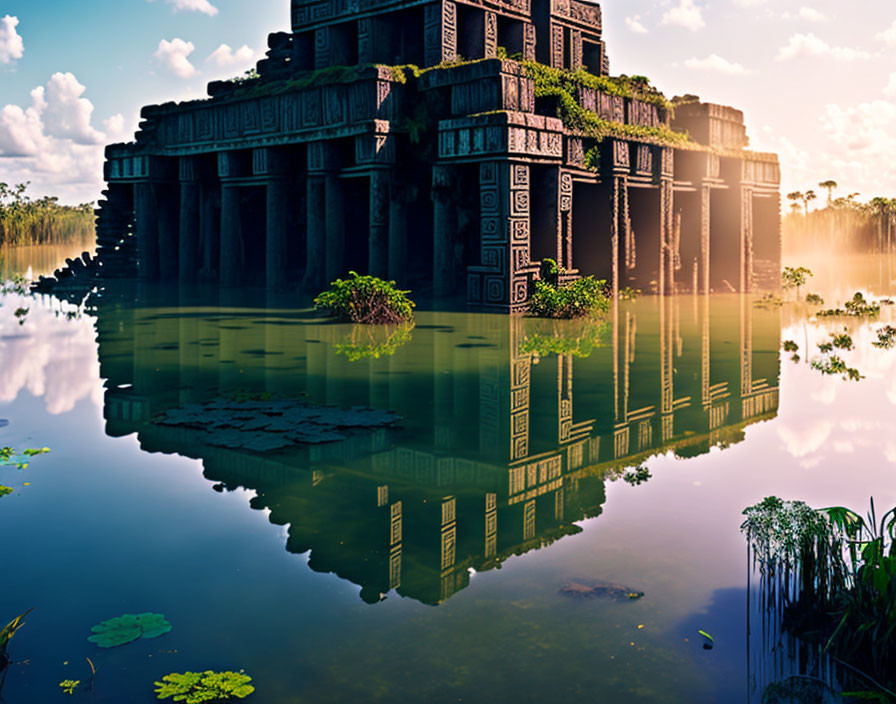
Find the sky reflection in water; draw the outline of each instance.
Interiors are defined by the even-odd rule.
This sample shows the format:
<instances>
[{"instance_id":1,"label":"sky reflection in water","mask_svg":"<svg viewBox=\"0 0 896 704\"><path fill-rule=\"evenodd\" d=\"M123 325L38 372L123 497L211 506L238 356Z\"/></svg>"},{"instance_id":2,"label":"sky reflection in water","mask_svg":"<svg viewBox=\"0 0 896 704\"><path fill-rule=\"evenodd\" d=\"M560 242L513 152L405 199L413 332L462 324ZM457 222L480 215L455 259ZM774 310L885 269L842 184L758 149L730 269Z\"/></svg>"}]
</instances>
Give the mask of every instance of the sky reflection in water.
<instances>
[{"instance_id":1,"label":"sky reflection in water","mask_svg":"<svg viewBox=\"0 0 896 704\"><path fill-rule=\"evenodd\" d=\"M872 493L880 505L896 503L895 352L872 348L873 330L893 318L886 307L879 323L850 325L858 350L843 356L868 377L859 384L828 377L778 354L781 340L796 340L802 358L842 322L806 322L804 309L758 310L739 296L623 302L605 331L492 316L424 312L395 354L351 362L336 346L365 338L350 326L321 325L295 309L218 306L182 307L161 290L147 290L137 306L110 297L95 315L67 321L58 303L5 297L0 308L0 414L0 445L52 447L24 473L2 468L0 480L17 491L0 500L0 530L7 537L2 599L9 616L37 607L13 643L12 657L30 662L12 667L3 692L7 702L56 701L61 679L86 679L84 655L99 664L95 702L152 702L152 682L171 670L244 668L254 676L259 701L671 701L742 701L748 698L745 609L746 549L738 528L743 508L772 493L816 505L845 504L863 511ZM396 430L353 433L346 441L264 454L207 445L196 431L155 423L160 412L238 392L330 404L395 409L404 419ZM165 613L175 628L162 638L100 652L86 640L91 625L121 613L148 610ZM878 296L892 293L889 272L860 262L831 276L822 271L809 287L835 305L859 288ZM570 582L616 584L646 593L640 600L572 599L559 593ZM625 469L645 462L653 478L637 487L620 480ZM698 628L714 634L716 649L704 652ZM12 314L21 306L31 307L24 326Z\"/></svg>"}]
</instances>

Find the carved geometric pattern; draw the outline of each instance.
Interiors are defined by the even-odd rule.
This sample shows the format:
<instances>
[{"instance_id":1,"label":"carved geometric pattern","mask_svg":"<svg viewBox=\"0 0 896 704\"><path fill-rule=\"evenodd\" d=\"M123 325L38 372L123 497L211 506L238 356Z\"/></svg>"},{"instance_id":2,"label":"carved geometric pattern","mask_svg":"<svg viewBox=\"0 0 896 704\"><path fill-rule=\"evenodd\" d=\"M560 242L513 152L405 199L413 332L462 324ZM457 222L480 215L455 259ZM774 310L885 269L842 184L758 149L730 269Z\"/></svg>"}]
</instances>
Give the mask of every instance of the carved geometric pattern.
<instances>
[{"instance_id":1,"label":"carved geometric pattern","mask_svg":"<svg viewBox=\"0 0 896 704\"><path fill-rule=\"evenodd\" d=\"M493 12L489 11L485 11L484 24L484 41L485 45L484 50L484 54L485 58L491 58L496 56L498 43L497 15Z\"/></svg>"},{"instance_id":2,"label":"carved geometric pattern","mask_svg":"<svg viewBox=\"0 0 896 704\"><path fill-rule=\"evenodd\" d=\"M535 60L536 56L536 29L534 24L528 22L524 24L523 57L525 60Z\"/></svg>"},{"instance_id":3,"label":"carved geometric pattern","mask_svg":"<svg viewBox=\"0 0 896 704\"><path fill-rule=\"evenodd\" d=\"M563 27L556 24L552 24L551 29L551 66L555 68L564 68L564 34Z\"/></svg>"}]
</instances>

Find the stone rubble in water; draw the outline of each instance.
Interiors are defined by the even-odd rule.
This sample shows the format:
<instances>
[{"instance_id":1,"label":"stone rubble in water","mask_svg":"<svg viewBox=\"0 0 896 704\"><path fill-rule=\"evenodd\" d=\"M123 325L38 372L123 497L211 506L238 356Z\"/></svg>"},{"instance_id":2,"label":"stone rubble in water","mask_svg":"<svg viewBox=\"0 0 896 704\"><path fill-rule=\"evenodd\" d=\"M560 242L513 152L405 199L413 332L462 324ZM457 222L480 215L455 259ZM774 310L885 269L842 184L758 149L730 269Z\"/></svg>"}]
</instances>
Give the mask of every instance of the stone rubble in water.
<instances>
[{"instance_id":1,"label":"stone rubble in water","mask_svg":"<svg viewBox=\"0 0 896 704\"><path fill-rule=\"evenodd\" d=\"M559 590L560 595L577 599L606 598L618 600L636 600L644 597L644 592L631 589L625 586L606 582L590 582L586 583L573 581L567 584Z\"/></svg>"},{"instance_id":2,"label":"stone rubble in water","mask_svg":"<svg viewBox=\"0 0 896 704\"><path fill-rule=\"evenodd\" d=\"M393 412L360 407L345 409L314 405L286 399L251 401L239 401L224 399L217 399L204 403L195 403L167 411L155 420L161 425L191 428L201 432L203 441L210 445L234 449L245 449L257 452L267 452L307 444L317 444L340 441L347 438L347 431L371 430L393 426L401 418Z\"/></svg>"}]
</instances>

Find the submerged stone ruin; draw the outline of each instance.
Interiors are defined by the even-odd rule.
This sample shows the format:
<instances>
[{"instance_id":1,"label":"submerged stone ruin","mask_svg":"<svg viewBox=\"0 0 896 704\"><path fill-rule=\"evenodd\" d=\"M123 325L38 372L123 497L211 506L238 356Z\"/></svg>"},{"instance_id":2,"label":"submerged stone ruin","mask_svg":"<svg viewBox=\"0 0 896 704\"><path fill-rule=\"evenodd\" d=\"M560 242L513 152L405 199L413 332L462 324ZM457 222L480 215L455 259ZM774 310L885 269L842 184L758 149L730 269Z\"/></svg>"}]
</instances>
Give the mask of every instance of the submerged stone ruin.
<instances>
[{"instance_id":1,"label":"submerged stone ruin","mask_svg":"<svg viewBox=\"0 0 896 704\"><path fill-rule=\"evenodd\" d=\"M145 107L135 142L108 146L105 173L108 186L97 212L98 256L73 274L188 282L197 280L316 291L350 270L376 275L441 296L458 296L471 306L511 312L523 309L544 258L557 260L568 278L593 274L610 282L614 291L627 286L661 294L683 291L748 291L760 281L775 285L780 263L779 168L776 155L748 151L742 112L690 98L673 105L641 78L610 78L599 5L577 0L484 0L423 2L374 0L292 0L292 32L270 34L268 54L251 77L209 84L209 99ZM47 279L39 285L49 291L56 283Z\"/></svg>"}]
</instances>

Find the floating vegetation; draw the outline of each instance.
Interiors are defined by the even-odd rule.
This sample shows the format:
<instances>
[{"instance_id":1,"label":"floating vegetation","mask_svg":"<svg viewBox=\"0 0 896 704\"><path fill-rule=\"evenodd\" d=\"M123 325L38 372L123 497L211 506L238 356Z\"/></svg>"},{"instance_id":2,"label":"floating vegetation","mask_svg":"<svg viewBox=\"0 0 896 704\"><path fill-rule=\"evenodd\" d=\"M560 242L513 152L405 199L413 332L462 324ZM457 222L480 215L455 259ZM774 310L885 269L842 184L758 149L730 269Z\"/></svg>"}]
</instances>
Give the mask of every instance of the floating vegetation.
<instances>
[{"instance_id":1,"label":"floating vegetation","mask_svg":"<svg viewBox=\"0 0 896 704\"><path fill-rule=\"evenodd\" d=\"M0 498L9 494L13 493L14 490L12 488L2 485L0 485Z\"/></svg>"},{"instance_id":2,"label":"floating vegetation","mask_svg":"<svg viewBox=\"0 0 896 704\"><path fill-rule=\"evenodd\" d=\"M102 648L118 647L141 638L148 639L156 638L172 630L172 626L162 614L148 612L135 615L127 614L104 621L97 625L93 626L91 630L93 634L87 639Z\"/></svg>"},{"instance_id":3,"label":"floating vegetation","mask_svg":"<svg viewBox=\"0 0 896 704\"><path fill-rule=\"evenodd\" d=\"M760 588L765 606L778 624L801 640L818 645L824 652L849 668L848 676L859 675L863 685L872 684L880 691L867 698L888 701L881 693L896 698L896 670L892 667L896 650L896 507L878 518L872 498L869 513L864 518L846 507L834 507L816 510L799 501L784 501L776 497L770 497L744 511L746 518L740 529L746 534L754 565L758 566L762 576Z\"/></svg>"},{"instance_id":4,"label":"floating vegetation","mask_svg":"<svg viewBox=\"0 0 896 704\"><path fill-rule=\"evenodd\" d=\"M164 676L161 682L155 682L156 687L155 692L159 700L173 697L174 701L189 704L202 704L206 702L225 702L237 699L244 699L256 690L250 683L252 679L242 671L238 672L215 672L210 670L200 673L195 672L173 673Z\"/></svg>"},{"instance_id":5,"label":"floating vegetation","mask_svg":"<svg viewBox=\"0 0 896 704\"><path fill-rule=\"evenodd\" d=\"M799 288L806 284L808 277L814 276L813 272L809 269L804 267L784 267L782 274L782 287L786 290L796 288L797 298L799 298Z\"/></svg>"},{"instance_id":6,"label":"floating vegetation","mask_svg":"<svg viewBox=\"0 0 896 704\"><path fill-rule=\"evenodd\" d=\"M812 368L826 375L839 375L845 380L858 381L865 378L858 369L849 367L846 364L841 358L835 355L831 355L821 359L813 360L811 363ZM818 346L822 349L822 344Z\"/></svg>"},{"instance_id":7,"label":"floating vegetation","mask_svg":"<svg viewBox=\"0 0 896 704\"><path fill-rule=\"evenodd\" d=\"M785 352L794 353L798 351L799 347L797 343L788 339L787 341L784 341L782 347Z\"/></svg>"},{"instance_id":8,"label":"floating vegetation","mask_svg":"<svg viewBox=\"0 0 896 704\"><path fill-rule=\"evenodd\" d=\"M190 428L198 432L197 441L211 446L246 449L257 452L266 452L308 444L316 444L345 440L349 431L370 430L391 426L399 420L399 416L391 412L359 407L344 409L313 405L296 400L275 398L238 401L226 398L219 398L203 403L194 403L162 413L155 421L160 425Z\"/></svg>"},{"instance_id":9,"label":"floating vegetation","mask_svg":"<svg viewBox=\"0 0 896 704\"><path fill-rule=\"evenodd\" d=\"M769 309L780 308L785 301L773 293L769 292L754 301L754 307L762 309Z\"/></svg>"},{"instance_id":10,"label":"floating vegetation","mask_svg":"<svg viewBox=\"0 0 896 704\"><path fill-rule=\"evenodd\" d=\"M620 585L607 582L579 582L575 581L567 584L559 590L560 594L567 597L579 599L606 598L623 601L628 600L637 600L645 596L645 592L636 590Z\"/></svg>"},{"instance_id":11,"label":"floating vegetation","mask_svg":"<svg viewBox=\"0 0 896 704\"><path fill-rule=\"evenodd\" d=\"M32 608L15 618L0 630L0 673L3 677L0 680L0 689L2 689L2 685L5 678L5 673L10 661L9 659L7 647L12 638L25 624L24 618L34 609Z\"/></svg>"},{"instance_id":12,"label":"floating vegetation","mask_svg":"<svg viewBox=\"0 0 896 704\"><path fill-rule=\"evenodd\" d=\"M824 300L819 294L809 293L806 298L806 303L812 305L824 305Z\"/></svg>"},{"instance_id":13,"label":"floating vegetation","mask_svg":"<svg viewBox=\"0 0 896 704\"><path fill-rule=\"evenodd\" d=\"M856 292L851 300L847 301L842 308L829 309L818 311L817 315L820 317L844 317L848 316L857 317L873 317L880 314L880 304L875 302L866 300L861 292Z\"/></svg>"},{"instance_id":14,"label":"floating vegetation","mask_svg":"<svg viewBox=\"0 0 896 704\"><path fill-rule=\"evenodd\" d=\"M28 459L40 455L51 452L49 448L27 449L21 453L17 453L11 446L0 447L0 467L5 466L13 466L23 471L29 467Z\"/></svg>"},{"instance_id":15,"label":"floating vegetation","mask_svg":"<svg viewBox=\"0 0 896 704\"><path fill-rule=\"evenodd\" d=\"M14 316L17 320L19 325L21 326L25 324L30 308L19 308L14 311Z\"/></svg>"},{"instance_id":16,"label":"floating vegetation","mask_svg":"<svg viewBox=\"0 0 896 704\"><path fill-rule=\"evenodd\" d=\"M623 480L627 483L633 486L638 486L646 482L653 477L652 475L646 466L642 465L631 471L626 472L623 476Z\"/></svg>"},{"instance_id":17,"label":"floating vegetation","mask_svg":"<svg viewBox=\"0 0 896 704\"><path fill-rule=\"evenodd\" d=\"M7 280L0 283L0 295L9 295L11 294L25 296L30 294L30 288L31 282L20 274L14 274Z\"/></svg>"},{"instance_id":18,"label":"floating vegetation","mask_svg":"<svg viewBox=\"0 0 896 704\"><path fill-rule=\"evenodd\" d=\"M64 680L58 684L64 694L73 695L76 688L78 688L80 684L80 680Z\"/></svg>"},{"instance_id":19,"label":"floating vegetation","mask_svg":"<svg viewBox=\"0 0 896 704\"><path fill-rule=\"evenodd\" d=\"M838 335L834 336L831 342L834 348L848 351L852 351L855 347L852 339L848 332L846 331Z\"/></svg>"},{"instance_id":20,"label":"floating vegetation","mask_svg":"<svg viewBox=\"0 0 896 704\"><path fill-rule=\"evenodd\" d=\"M703 630L698 630L698 634L704 638L703 647L706 650L711 650L714 646L714 638L710 634Z\"/></svg>"},{"instance_id":21,"label":"floating vegetation","mask_svg":"<svg viewBox=\"0 0 896 704\"><path fill-rule=\"evenodd\" d=\"M335 352L344 356L353 362L363 359L377 359L394 355L399 348L411 341L414 322L408 322L400 325L377 326L357 325L353 328L351 333L341 342L334 345Z\"/></svg>"},{"instance_id":22,"label":"floating vegetation","mask_svg":"<svg viewBox=\"0 0 896 704\"><path fill-rule=\"evenodd\" d=\"M877 331L877 340L872 342L872 345L879 348L888 350L896 346L896 328L889 325L887 325Z\"/></svg>"},{"instance_id":23,"label":"floating vegetation","mask_svg":"<svg viewBox=\"0 0 896 704\"><path fill-rule=\"evenodd\" d=\"M397 289L394 281L387 281L371 276L362 276L351 270L348 280L338 279L330 284L330 289L319 294L314 300L315 309L325 311L342 321L366 324L387 324L398 325L412 320L415 305L407 296L408 291L402 291Z\"/></svg>"},{"instance_id":24,"label":"floating vegetation","mask_svg":"<svg viewBox=\"0 0 896 704\"><path fill-rule=\"evenodd\" d=\"M640 297L641 293L641 289L634 289L628 286L626 286L619 291L618 298L621 300L628 300L635 301Z\"/></svg>"}]
</instances>

